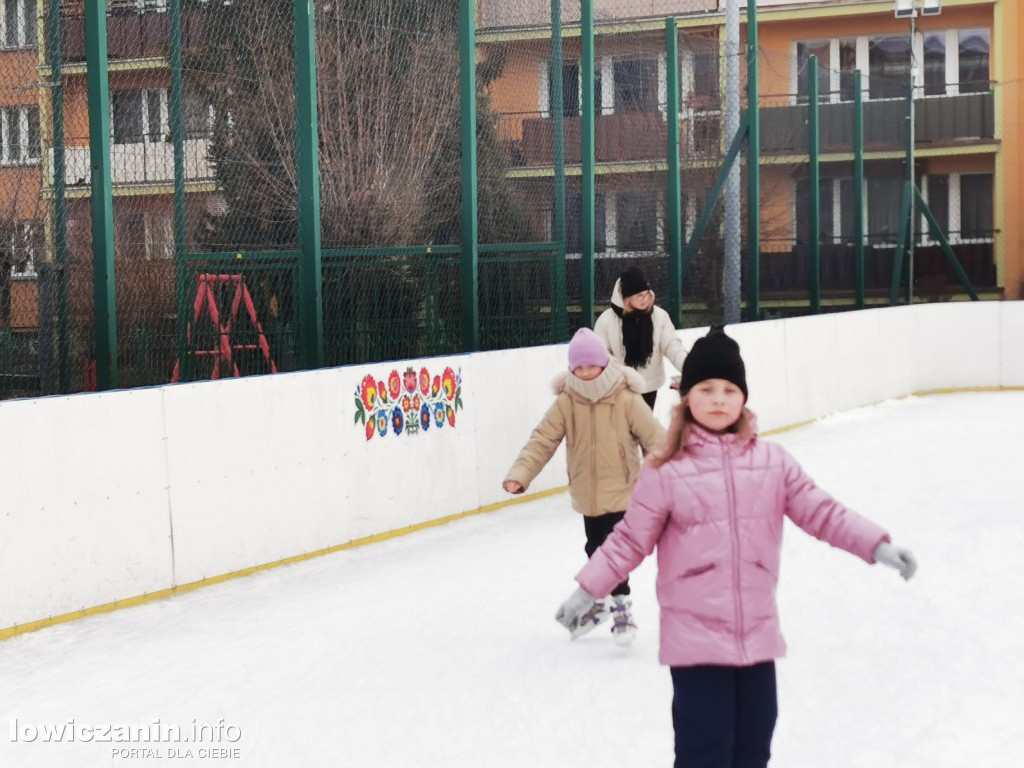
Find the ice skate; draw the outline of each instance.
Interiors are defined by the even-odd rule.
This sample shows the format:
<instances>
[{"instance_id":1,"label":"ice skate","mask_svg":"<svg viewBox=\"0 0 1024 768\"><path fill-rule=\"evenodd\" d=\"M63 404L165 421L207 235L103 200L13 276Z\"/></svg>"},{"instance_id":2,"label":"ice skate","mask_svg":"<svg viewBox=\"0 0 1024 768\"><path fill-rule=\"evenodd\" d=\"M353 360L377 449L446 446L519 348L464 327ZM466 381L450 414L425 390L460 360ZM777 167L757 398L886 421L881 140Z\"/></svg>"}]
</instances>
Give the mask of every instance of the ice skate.
<instances>
[{"instance_id":1,"label":"ice skate","mask_svg":"<svg viewBox=\"0 0 1024 768\"><path fill-rule=\"evenodd\" d=\"M575 626L570 630L571 638L575 639L587 633L603 622L609 617L611 610L611 606L602 600L597 600L593 604L581 617Z\"/></svg>"},{"instance_id":2,"label":"ice skate","mask_svg":"<svg viewBox=\"0 0 1024 768\"><path fill-rule=\"evenodd\" d=\"M625 595L614 595L612 599L611 611L612 617L612 624L611 631L616 643L622 647L628 646L632 643L636 633L637 627L632 617L631 608L632 603L629 597Z\"/></svg>"}]
</instances>

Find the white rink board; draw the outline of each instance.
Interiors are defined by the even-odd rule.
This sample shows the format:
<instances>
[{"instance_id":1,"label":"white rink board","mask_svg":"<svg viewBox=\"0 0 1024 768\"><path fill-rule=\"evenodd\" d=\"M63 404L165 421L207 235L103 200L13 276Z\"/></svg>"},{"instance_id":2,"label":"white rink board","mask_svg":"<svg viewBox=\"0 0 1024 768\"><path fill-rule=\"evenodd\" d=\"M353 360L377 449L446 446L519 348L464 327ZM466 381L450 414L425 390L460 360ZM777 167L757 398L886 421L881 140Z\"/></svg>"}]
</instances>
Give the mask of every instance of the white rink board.
<instances>
[{"instance_id":1,"label":"white rink board","mask_svg":"<svg viewBox=\"0 0 1024 768\"><path fill-rule=\"evenodd\" d=\"M0 629L254 567L487 506L506 499L500 482L552 400L551 379L565 367L566 344L119 392L0 403L0 479L4 490L0 510ZM747 367L751 406L763 432L921 390L1024 385L1024 302L921 305L739 325L728 330L740 342ZM392 369L401 375L408 366L438 374L447 366L462 376L461 401L455 424L423 433L366 437L355 407L356 391L366 374L386 382ZM567 483L562 448L529 490L538 493ZM656 414L666 423L676 398L666 386L659 394ZM688 350L707 329L679 331Z\"/></svg>"},{"instance_id":2,"label":"white rink board","mask_svg":"<svg viewBox=\"0 0 1024 768\"><path fill-rule=\"evenodd\" d=\"M161 390L148 389L17 401L0 404L0 580L0 628L72 612L164 588L172 582L169 514Z\"/></svg>"}]
</instances>

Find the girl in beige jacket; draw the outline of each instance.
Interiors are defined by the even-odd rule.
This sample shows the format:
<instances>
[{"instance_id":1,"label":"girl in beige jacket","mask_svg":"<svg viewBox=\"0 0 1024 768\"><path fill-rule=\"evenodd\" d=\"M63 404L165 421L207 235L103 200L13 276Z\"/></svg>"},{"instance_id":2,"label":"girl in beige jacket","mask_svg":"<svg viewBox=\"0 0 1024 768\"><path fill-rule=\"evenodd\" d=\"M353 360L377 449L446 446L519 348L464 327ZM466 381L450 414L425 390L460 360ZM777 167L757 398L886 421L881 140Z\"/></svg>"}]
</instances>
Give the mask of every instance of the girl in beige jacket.
<instances>
[{"instance_id":1,"label":"girl in beige jacket","mask_svg":"<svg viewBox=\"0 0 1024 768\"><path fill-rule=\"evenodd\" d=\"M644 383L640 375L611 359L601 339L591 329L581 328L569 343L569 370L559 375L554 382L556 399L532 434L504 481L504 490L514 494L522 493L551 458L562 441L566 440L570 495L574 509L583 515L586 537L585 550L589 558L623 517L642 462L640 447L649 452L664 440L664 431L642 398ZM613 590L610 602L598 601L591 610L592 615L573 633L575 637L591 629L610 615L614 616L612 632L617 642L628 646L637 630L630 611L628 579Z\"/></svg>"}]
</instances>

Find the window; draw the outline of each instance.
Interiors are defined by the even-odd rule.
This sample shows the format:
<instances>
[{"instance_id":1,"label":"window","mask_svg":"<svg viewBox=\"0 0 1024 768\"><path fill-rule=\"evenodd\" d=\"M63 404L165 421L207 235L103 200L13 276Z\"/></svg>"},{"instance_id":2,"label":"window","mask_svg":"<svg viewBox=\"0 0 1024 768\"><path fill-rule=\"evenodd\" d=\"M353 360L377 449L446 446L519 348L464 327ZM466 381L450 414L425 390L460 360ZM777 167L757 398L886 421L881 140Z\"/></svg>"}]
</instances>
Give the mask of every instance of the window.
<instances>
[{"instance_id":1,"label":"window","mask_svg":"<svg viewBox=\"0 0 1024 768\"><path fill-rule=\"evenodd\" d=\"M875 242L893 242L898 237L901 200L905 181L897 176L888 178L868 178L867 183L868 219L868 235Z\"/></svg>"},{"instance_id":2,"label":"window","mask_svg":"<svg viewBox=\"0 0 1024 768\"><path fill-rule=\"evenodd\" d=\"M581 64L577 61L563 63L563 116L572 117L581 115L582 93ZM547 89L547 95L541 94L541 106L543 117L549 117L553 115L553 98L550 86L552 74L549 62L546 72L546 81L542 81L542 89ZM602 115L602 74L601 67L595 66L594 86L595 92L595 116Z\"/></svg>"},{"instance_id":3,"label":"window","mask_svg":"<svg viewBox=\"0 0 1024 768\"><path fill-rule=\"evenodd\" d=\"M184 123L185 139L204 139L212 136L214 120L214 108L203 93L193 90L184 90Z\"/></svg>"},{"instance_id":4,"label":"window","mask_svg":"<svg viewBox=\"0 0 1024 768\"><path fill-rule=\"evenodd\" d=\"M145 256L147 260L170 260L174 258L175 254L173 219L171 215L166 213L146 212L143 217L144 231Z\"/></svg>"},{"instance_id":5,"label":"window","mask_svg":"<svg viewBox=\"0 0 1024 768\"><path fill-rule=\"evenodd\" d=\"M566 243L567 251L571 253L581 253L582 213L582 195L578 193L571 193L567 196L566 215ZM606 252L606 210L605 197L603 193L597 192L595 196L595 252Z\"/></svg>"},{"instance_id":6,"label":"window","mask_svg":"<svg viewBox=\"0 0 1024 768\"><path fill-rule=\"evenodd\" d=\"M871 99L892 98L905 98L910 86L911 66L911 49L909 36L888 36L869 39L869 66L870 82L869 91Z\"/></svg>"},{"instance_id":7,"label":"window","mask_svg":"<svg viewBox=\"0 0 1024 768\"><path fill-rule=\"evenodd\" d=\"M991 239L993 230L993 175L986 173L962 174L960 181L961 220L960 225L960 239Z\"/></svg>"},{"instance_id":8,"label":"window","mask_svg":"<svg viewBox=\"0 0 1024 768\"><path fill-rule=\"evenodd\" d=\"M695 50L693 58L693 93L697 96L713 99L718 99L720 90L719 73L719 56L716 48L701 50ZM714 41L711 45L717 45Z\"/></svg>"},{"instance_id":9,"label":"window","mask_svg":"<svg viewBox=\"0 0 1024 768\"><path fill-rule=\"evenodd\" d=\"M950 213L950 184L948 175L935 175L931 174L927 176L926 185L927 200L928 206L944 234L949 235ZM922 228L922 232L926 234L930 241L931 237L930 228L925 224Z\"/></svg>"},{"instance_id":10,"label":"window","mask_svg":"<svg viewBox=\"0 0 1024 768\"><path fill-rule=\"evenodd\" d=\"M163 141L169 131L168 118L168 93L166 89L148 89L146 90L132 90L114 91L112 95L113 127L114 142L118 144L126 144Z\"/></svg>"},{"instance_id":11,"label":"window","mask_svg":"<svg viewBox=\"0 0 1024 768\"><path fill-rule=\"evenodd\" d=\"M959 71L960 93L977 93L989 90L989 62L990 34L988 29L965 29L959 31Z\"/></svg>"},{"instance_id":12,"label":"window","mask_svg":"<svg viewBox=\"0 0 1024 768\"><path fill-rule=\"evenodd\" d=\"M580 116L580 66L578 62L563 63L562 74L563 116ZM555 115L553 89L549 88L549 95L548 114ZM553 74L549 65L549 82L553 82L552 78Z\"/></svg>"},{"instance_id":13,"label":"window","mask_svg":"<svg viewBox=\"0 0 1024 768\"><path fill-rule=\"evenodd\" d=\"M617 59L614 63L614 109L617 114L626 113L652 112L658 109L657 97L658 77L657 60L652 58Z\"/></svg>"},{"instance_id":14,"label":"window","mask_svg":"<svg viewBox=\"0 0 1024 768\"><path fill-rule=\"evenodd\" d=\"M0 0L0 49L36 48L36 33L37 17L36 0Z\"/></svg>"},{"instance_id":15,"label":"window","mask_svg":"<svg viewBox=\"0 0 1024 768\"><path fill-rule=\"evenodd\" d=\"M924 34L924 89L925 95L946 95L946 37L943 32Z\"/></svg>"},{"instance_id":16,"label":"window","mask_svg":"<svg viewBox=\"0 0 1024 768\"><path fill-rule=\"evenodd\" d=\"M799 103L806 103L808 99L810 59L812 55L817 57L819 64L818 83L819 101L828 101L830 96L830 86L831 44L829 40L797 42L797 91Z\"/></svg>"},{"instance_id":17,"label":"window","mask_svg":"<svg viewBox=\"0 0 1024 768\"><path fill-rule=\"evenodd\" d=\"M854 73L857 68L857 43L856 38L844 39L839 41L840 91L840 99L844 101L852 101L854 97Z\"/></svg>"},{"instance_id":18,"label":"window","mask_svg":"<svg viewBox=\"0 0 1024 768\"><path fill-rule=\"evenodd\" d=\"M616 197L616 230L618 251L650 251L656 249L658 242L657 219L657 192L619 192Z\"/></svg>"},{"instance_id":19,"label":"window","mask_svg":"<svg viewBox=\"0 0 1024 768\"><path fill-rule=\"evenodd\" d=\"M853 180L849 177L821 178L819 203L821 243L852 243L854 232L854 221ZM796 204L797 238L804 243L808 243L810 239L809 215L810 211L809 180L805 178L797 181Z\"/></svg>"},{"instance_id":20,"label":"window","mask_svg":"<svg viewBox=\"0 0 1024 768\"><path fill-rule=\"evenodd\" d=\"M8 107L0 109L0 162L4 165L25 165L37 163L41 156L39 114L38 107L26 107Z\"/></svg>"},{"instance_id":21,"label":"window","mask_svg":"<svg viewBox=\"0 0 1024 768\"><path fill-rule=\"evenodd\" d=\"M43 229L41 221L31 220L16 222L7 243L13 266L12 277L28 278L36 275L36 261L43 251Z\"/></svg>"}]
</instances>

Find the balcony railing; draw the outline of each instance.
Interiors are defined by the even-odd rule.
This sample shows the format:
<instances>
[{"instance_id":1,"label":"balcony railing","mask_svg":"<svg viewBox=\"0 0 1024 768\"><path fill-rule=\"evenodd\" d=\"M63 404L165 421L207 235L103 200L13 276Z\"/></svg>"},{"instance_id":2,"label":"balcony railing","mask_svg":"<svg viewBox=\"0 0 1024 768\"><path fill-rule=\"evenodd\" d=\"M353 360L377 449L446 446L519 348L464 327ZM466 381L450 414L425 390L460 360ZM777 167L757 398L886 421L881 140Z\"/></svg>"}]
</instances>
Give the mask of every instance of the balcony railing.
<instances>
[{"instance_id":1,"label":"balcony railing","mask_svg":"<svg viewBox=\"0 0 1024 768\"><path fill-rule=\"evenodd\" d=\"M112 146L111 168L112 180L115 185L129 185L167 183L174 182L173 144L167 141L116 144ZM209 140L204 138L185 140L184 145L186 181L207 181L214 179L214 170L208 156ZM68 188L90 186L90 151L88 147L69 146L65 150L65 177ZM53 149L50 149L50 175L46 185L52 186Z\"/></svg>"},{"instance_id":2,"label":"balcony railing","mask_svg":"<svg viewBox=\"0 0 1024 768\"><path fill-rule=\"evenodd\" d=\"M168 13L142 12L132 9L112 9L107 15L107 37L108 57L112 59L135 59L167 56L169 47L169 17ZM64 8L61 29L61 59L68 62L84 61L86 56L85 45L85 24L81 6ZM183 11L182 16L182 46L186 49L194 48L202 44L202 14L195 11Z\"/></svg>"},{"instance_id":3,"label":"balcony railing","mask_svg":"<svg viewBox=\"0 0 1024 768\"><path fill-rule=\"evenodd\" d=\"M915 132L918 146L939 146L990 140L995 136L995 95L989 91L955 96L930 97L917 100ZM598 162L649 161L665 160L666 155L667 125L661 111L597 116L595 123L595 154ZM499 122L499 132L509 152L511 166L515 168L553 165L553 120L535 113L503 115ZM808 150L807 133L808 109L806 105L761 107L761 146L764 154L806 154ZM906 103L900 100L865 101L865 149L870 150L903 149ZM716 157L720 155L721 114L718 109L687 109L681 115L681 138L683 155L691 157ZM853 144L853 103L828 103L820 107L821 151L851 151ZM571 164L580 162L580 116L565 117L565 160Z\"/></svg>"},{"instance_id":4,"label":"balcony railing","mask_svg":"<svg viewBox=\"0 0 1024 768\"><path fill-rule=\"evenodd\" d=\"M718 7L718 0L632 0L626 3L621 0L594 0L594 16L596 21L605 21L621 19L636 19L653 17L662 18L715 11ZM505 0L479 0L479 25L481 29L533 27L549 25L551 21L551 0L519 0L512 2ZM563 23L579 23L579 3L563 2Z\"/></svg>"},{"instance_id":5,"label":"balcony railing","mask_svg":"<svg viewBox=\"0 0 1024 768\"><path fill-rule=\"evenodd\" d=\"M995 134L995 98L992 91L952 96L940 96L915 99L915 135L917 144L947 144L957 142L991 140ZM808 150L807 136L808 106L804 104L761 109L762 152L806 154ZM868 101L864 103L865 148L869 150L900 149L905 145L906 101L902 99ZM853 144L854 106L852 102L820 104L819 113L820 142L822 150L849 149Z\"/></svg>"}]
</instances>

